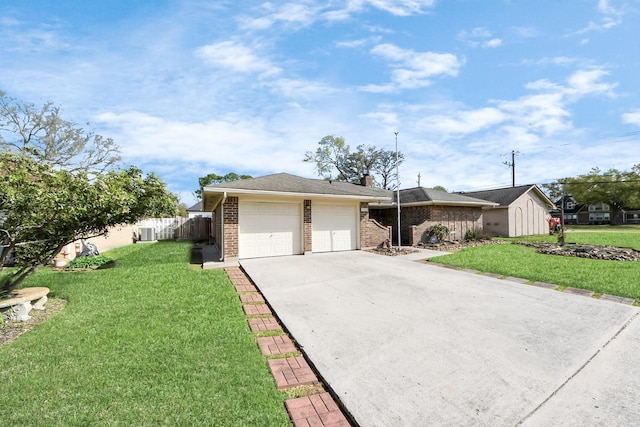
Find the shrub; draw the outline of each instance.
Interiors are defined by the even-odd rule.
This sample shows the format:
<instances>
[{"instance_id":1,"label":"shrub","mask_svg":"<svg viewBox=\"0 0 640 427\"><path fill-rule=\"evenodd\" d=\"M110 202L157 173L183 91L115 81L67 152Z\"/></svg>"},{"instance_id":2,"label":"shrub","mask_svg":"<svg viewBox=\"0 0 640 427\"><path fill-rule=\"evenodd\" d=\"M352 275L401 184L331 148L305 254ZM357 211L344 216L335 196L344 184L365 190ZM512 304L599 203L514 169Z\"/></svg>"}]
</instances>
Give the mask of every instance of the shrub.
<instances>
[{"instance_id":1,"label":"shrub","mask_svg":"<svg viewBox=\"0 0 640 427\"><path fill-rule=\"evenodd\" d=\"M82 257L78 257L72 260L65 268L68 269L77 269L98 268L103 267L109 264L113 263L113 259L103 255L98 255L96 256Z\"/></svg>"},{"instance_id":2,"label":"shrub","mask_svg":"<svg viewBox=\"0 0 640 427\"><path fill-rule=\"evenodd\" d=\"M484 239L483 235L476 230L474 229L468 229L465 234L465 235L464 239L468 241L477 240L482 240Z\"/></svg>"},{"instance_id":3,"label":"shrub","mask_svg":"<svg viewBox=\"0 0 640 427\"><path fill-rule=\"evenodd\" d=\"M450 232L449 228L441 224L436 224L429 229L428 236L429 238L434 237L439 241L443 241L448 237Z\"/></svg>"}]
</instances>

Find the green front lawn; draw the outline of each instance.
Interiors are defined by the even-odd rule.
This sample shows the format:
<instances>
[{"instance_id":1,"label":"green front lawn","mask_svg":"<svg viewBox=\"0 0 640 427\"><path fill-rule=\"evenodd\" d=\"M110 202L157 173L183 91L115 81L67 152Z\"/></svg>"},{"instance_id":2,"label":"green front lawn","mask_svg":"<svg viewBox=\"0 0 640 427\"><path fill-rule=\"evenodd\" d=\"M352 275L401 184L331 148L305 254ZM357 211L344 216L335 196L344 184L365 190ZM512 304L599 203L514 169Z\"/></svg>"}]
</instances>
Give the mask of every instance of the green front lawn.
<instances>
[{"instance_id":1,"label":"green front lawn","mask_svg":"<svg viewBox=\"0 0 640 427\"><path fill-rule=\"evenodd\" d=\"M531 281L538 281L591 290L601 294L608 294L632 298L640 300L640 262L595 260L589 259L538 254L534 248L510 244L504 244L467 248L456 253L433 258L429 261L443 264L527 279ZM585 232L573 231L566 234L567 242L607 245L634 248L640 250L640 233ZM512 240L547 241L557 242L557 236L531 236Z\"/></svg>"},{"instance_id":2,"label":"green front lawn","mask_svg":"<svg viewBox=\"0 0 640 427\"><path fill-rule=\"evenodd\" d=\"M115 261L115 266L104 270L77 272L58 272L44 270L26 280L25 286L48 286L51 290L51 296L67 300L67 307L47 322L12 342L0 347L1 380L0 415L3 425L108 425L112 426L203 425L230 426L254 425L289 426L290 422L284 406L284 396L276 388L275 383L248 327L235 290L222 270L192 270L188 268L190 244L171 242L128 246L108 253Z\"/></svg>"}]
</instances>

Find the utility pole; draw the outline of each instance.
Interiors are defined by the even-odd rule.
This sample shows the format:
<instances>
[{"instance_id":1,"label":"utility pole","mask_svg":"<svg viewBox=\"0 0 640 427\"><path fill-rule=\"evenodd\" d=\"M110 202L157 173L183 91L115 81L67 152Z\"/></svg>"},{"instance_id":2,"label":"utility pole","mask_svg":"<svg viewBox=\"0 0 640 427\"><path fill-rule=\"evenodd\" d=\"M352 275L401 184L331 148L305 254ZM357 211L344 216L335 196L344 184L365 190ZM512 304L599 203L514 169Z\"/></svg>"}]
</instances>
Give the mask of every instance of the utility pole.
<instances>
[{"instance_id":1,"label":"utility pole","mask_svg":"<svg viewBox=\"0 0 640 427\"><path fill-rule=\"evenodd\" d=\"M513 150L512 149L511 156L511 162L504 162L502 163L512 168L512 187L515 187L515 156L520 153Z\"/></svg>"},{"instance_id":2,"label":"utility pole","mask_svg":"<svg viewBox=\"0 0 640 427\"><path fill-rule=\"evenodd\" d=\"M418 187L420 187L421 177L421 173L419 172L417 176L418 179L417 180Z\"/></svg>"},{"instance_id":3,"label":"utility pole","mask_svg":"<svg viewBox=\"0 0 640 427\"><path fill-rule=\"evenodd\" d=\"M397 230L398 248L402 247L401 246L401 233L400 226L401 228L400 209L400 193L399 184L400 186L399 179L399 167L398 144L398 140L397 140L399 131L394 132L395 136L396 166L396 176L397 186L396 190L397 200Z\"/></svg>"}]
</instances>

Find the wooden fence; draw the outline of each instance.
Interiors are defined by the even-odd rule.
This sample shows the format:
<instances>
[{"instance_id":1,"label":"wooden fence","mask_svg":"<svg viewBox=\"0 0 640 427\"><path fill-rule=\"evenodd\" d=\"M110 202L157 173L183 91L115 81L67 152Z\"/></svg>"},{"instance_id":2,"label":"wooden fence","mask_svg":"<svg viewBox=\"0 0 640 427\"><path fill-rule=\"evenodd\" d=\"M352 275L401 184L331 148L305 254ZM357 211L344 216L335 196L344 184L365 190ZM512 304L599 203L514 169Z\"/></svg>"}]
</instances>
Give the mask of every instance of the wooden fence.
<instances>
[{"instance_id":1,"label":"wooden fence","mask_svg":"<svg viewBox=\"0 0 640 427\"><path fill-rule=\"evenodd\" d=\"M192 218L176 217L174 218L151 218L140 221L137 225L139 237L143 240L188 240L199 241L208 240L211 233L211 218L196 217Z\"/></svg>"}]
</instances>

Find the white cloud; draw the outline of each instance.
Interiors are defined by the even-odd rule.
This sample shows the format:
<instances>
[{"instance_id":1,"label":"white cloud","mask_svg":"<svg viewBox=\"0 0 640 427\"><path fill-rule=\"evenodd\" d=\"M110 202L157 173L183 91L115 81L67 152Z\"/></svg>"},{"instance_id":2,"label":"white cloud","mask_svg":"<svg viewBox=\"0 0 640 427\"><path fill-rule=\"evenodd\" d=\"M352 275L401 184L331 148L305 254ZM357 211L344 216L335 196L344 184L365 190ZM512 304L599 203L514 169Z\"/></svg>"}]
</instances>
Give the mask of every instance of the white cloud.
<instances>
[{"instance_id":1,"label":"white cloud","mask_svg":"<svg viewBox=\"0 0 640 427\"><path fill-rule=\"evenodd\" d=\"M328 2L308 0L304 2L290 2L279 5L269 2L265 2L255 9L255 17L245 14L237 18L240 28L247 30L265 30L277 25L282 25L287 28L302 28L307 27L319 20L323 20L331 22L349 20L354 14L363 13L371 9L377 9L396 16L408 16L427 13L435 4L435 0L351 0L336 2Z\"/></svg>"},{"instance_id":2,"label":"white cloud","mask_svg":"<svg viewBox=\"0 0 640 427\"><path fill-rule=\"evenodd\" d=\"M472 47L491 48L495 48L502 45L502 39L494 37L490 30L484 27L476 27L469 30L461 30L458 34L458 39Z\"/></svg>"},{"instance_id":3,"label":"white cloud","mask_svg":"<svg viewBox=\"0 0 640 427\"><path fill-rule=\"evenodd\" d=\"M392 73L392 81L395 86L399 88L417 88L429 86L431 83L430 78L441 75L456 76L463 62L455 55L447 53L421 52L416 52L412 50L403 49L391 44L381 44L374 47L371 51L371 53L391 61ZM370 86L369 91L375 90L375 87ZM379 88L386 88L385 84Z\"/></svg>"},{"instance_id":4,"label":"white cloud","mask_svg":"<svg viewBox=\"0 0 640 427\"><path fill-rule=\"evenodd\" d=\"M118 114L110 112L99 115L96 122L113 130L118 140L128 140L127 146L122 147L123 157L137 164L150 162L180 169L186 164L203 164L216 165L216 169L243 171L255 171L269 169L265 159L278 158L280 163L284 162L299 163L303 150L298 153L292 153L290 141L285 143L282 137L268 130L268 123L261 119L234 115L198 122L171 120L134 111Z\"/></svg>"},{"instance_id":5,"label":"white cloud","mask_svg":"<svg viewBox=\"0 0 640 427\"><path fill-rule=\"evenodd\" d=\"M390 13L397 16L406 16L425 13L427 9L431 8L435 5L435 0L354 0L349 3L364 4L368 4L376 8Z\"/></svg>"},{"instance_id":6,"label":"white cloud","mask_svg":"<svg viewBox=\"0 0 640 427\"><path fill-rule=\"evenodd\" d=\"M610 0L598 0L597 11L602 15L599 21L591 21L583 28L573 33L576 35L582 35L590 32L607 30L616 27L622 23L623 13L622 11L612 6Z\"/></svg>"},{"instance_id":7,"label":"white cloud","mask_svg":"<svg viewBox=\"0 0 640 427\"><path fill-rule=\"evenodd\" d=\"M523 65L547 65L568 66L573 65L577 63L583 62L583 60L574 57L560 56L554 57L548 57L533 61L531 60L527 60L523 61Z\"/></svg>"},{"instance_id":8,"label":"white cloud","mask_svg":"<svg viewBox=\"0 0 640 427\"><path fill-rule=\"evenodd\" d=\"M626 113L622 115L622 121L625 123L632 124L640 126L640 110L637 110L632 112Z\"/></svg>"},{"instance_id":9,"label":"white cloud","mask_svg":"<svg viewBox=\"0 0 640 427\"><path fill-rule=\"evenodd\" d=\"M261 4L260 10L257 12L262 15L258 17L251 17L244 15L238 18L240 28L252 30L264 30L270 28L276 24L281 24L287 27L295 27L293 28L305 27L312 24L318 18L318 12L322 9L318 6L312 6L307 4L293 3L287 3L277 6L272 3L266 2Z\"/></svg>"},{"instance_id":10,"label":"white cloud","mask_svg":"<svg viewBox=\"0 0 640 427\"><path fill-rule=\"evenodd\" d=\"M273 64L268 60L258 55L250 48L234 41L224 41L200 47L196 51L196 56L200 58L210 65L236 72L245 73L259 73L265 75L277 74L282 70Z\"/></svg>"},{"instance_id":11,"label":"white cloud","mask_svg":"<svg viewBox=\"0 0 640 427\"><path fill-rule=\"evenodd\" d=\"M578 98L594 94L599 94L609 96L615 96L614 90L618 84L602 82L601 79L609 74L606 70L595 68L596 69L578 70L568 77L565 85L554 83L544 79L529 83L525 87L529 89L554 92Z\"/></svg>"},{"instance_id":12,"label":"white cloud","mask_svg":"<svg viewBox=\"0 0 640 427\"><path fill-rule=\"evenodd\" d=\"M457 111L449 115L433 115L422 120L419 126L424 129L428 129L433 132L438 132L446 134L467 134L474 133L498 124L504 121L507 117L503 112L495 108L486 107L475 110L469 110Z\"/></svg>"}]
</instances>

